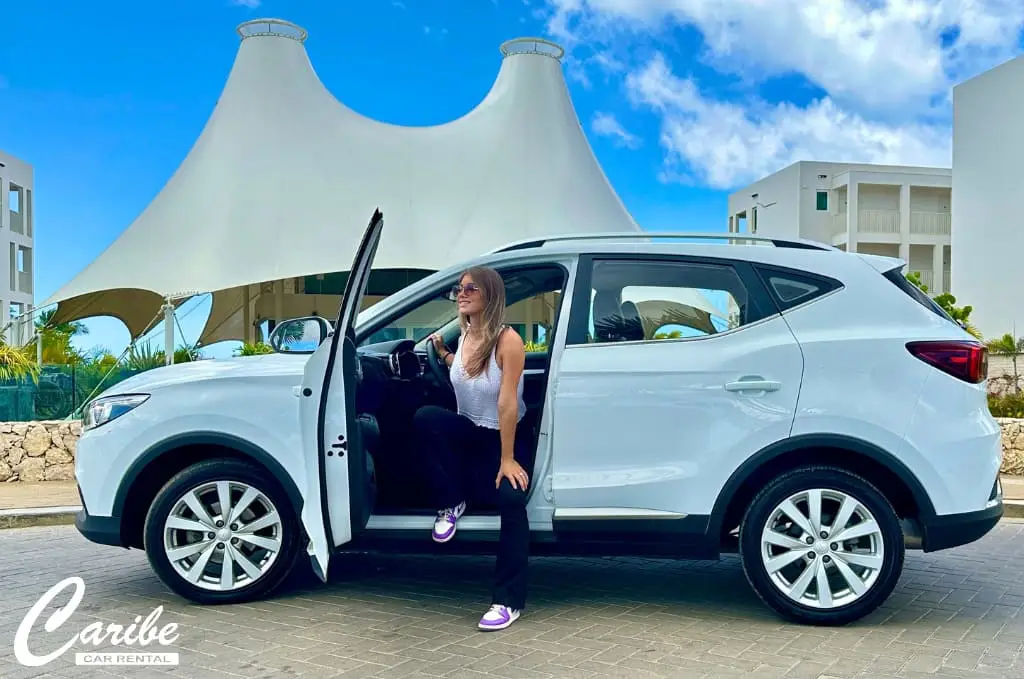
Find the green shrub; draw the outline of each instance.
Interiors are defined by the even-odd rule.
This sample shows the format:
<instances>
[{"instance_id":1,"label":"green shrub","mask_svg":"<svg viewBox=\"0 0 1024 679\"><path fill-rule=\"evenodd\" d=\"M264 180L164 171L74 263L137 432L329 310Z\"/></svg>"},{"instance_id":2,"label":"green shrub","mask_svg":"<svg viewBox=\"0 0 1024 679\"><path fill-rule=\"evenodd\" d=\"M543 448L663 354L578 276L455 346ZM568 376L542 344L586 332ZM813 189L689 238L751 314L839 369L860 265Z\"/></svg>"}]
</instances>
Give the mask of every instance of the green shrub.
<instances>
[{"instance_id":1,"label":"green shrub","mask_svg":"<svg viewBox=\"0 0 1024 679\"><path fill-rule=\"evenodd\" d=\"M1020 393L1010 393L1003 395L988 395L988 402L989 410L994 417L1015 418L1024 418L1024 394Z\"/></svg>"}]
</instances>

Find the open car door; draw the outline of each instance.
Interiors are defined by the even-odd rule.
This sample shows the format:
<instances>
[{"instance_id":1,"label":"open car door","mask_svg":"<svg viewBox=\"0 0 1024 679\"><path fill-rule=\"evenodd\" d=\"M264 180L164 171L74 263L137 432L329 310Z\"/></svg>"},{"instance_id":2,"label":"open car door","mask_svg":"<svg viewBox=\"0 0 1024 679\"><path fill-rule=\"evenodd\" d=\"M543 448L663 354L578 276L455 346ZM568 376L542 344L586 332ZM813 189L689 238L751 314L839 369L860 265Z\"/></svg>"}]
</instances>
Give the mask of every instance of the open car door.
<instances>
[{"instance_id":1,"label":"open car door","mask_svg":"<svg viewBox=\"0 0 1024 679\"><path fill-rule=\"evenodd\" d=\"M335 547L347 543L366 526L370 515L366 456L355 413L358 364L353 326L365 293L372 263L379 243L383 226L382 212L376 210L365 232L350 271L334 330L310 357L306 365L301 391L300 412L306 479L302 521L309 540L308 550L314 570L322 581L327 582L330 555Z\"/></svg>"}]
</instances>

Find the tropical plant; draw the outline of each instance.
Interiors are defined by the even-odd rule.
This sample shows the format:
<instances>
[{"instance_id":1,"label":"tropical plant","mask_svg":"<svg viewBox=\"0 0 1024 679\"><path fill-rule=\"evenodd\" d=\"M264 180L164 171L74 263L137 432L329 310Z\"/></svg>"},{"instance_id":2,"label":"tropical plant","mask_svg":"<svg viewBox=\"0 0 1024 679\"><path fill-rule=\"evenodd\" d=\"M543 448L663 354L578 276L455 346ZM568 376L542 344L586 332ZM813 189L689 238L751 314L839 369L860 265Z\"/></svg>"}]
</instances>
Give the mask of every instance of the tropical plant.
<instances>
[{"instance_id":1,"label":"tropical plant","mask_svg":"<svg viewBox=\"0 0 1024 679\"><path fill-rule=\"evenodd\" d=\"M234 356L250 356L274 353L273 347L263 342L257 342L255 343L244 343L234 352Z\"/></svg>"},{"instance_id":2,"label":"tropical plant","mask_svg":"<svg viewBox=\"0 0 1024 679\"><path fill-rule=\"evenodd\" d=\"M36 362L34 357L23 347L15 347L0 341L0 381L9 382L18 382L29 376L34 382L38 382L40 367Z\"/></svg>"},{"instance_id":3,"label":"tropical plant","mask_svg":"<svg viewBox=\"0 0 1024 679\"><path fill-rule=\"evenodd\" d=\"M1010 357L1012 365L1013 375L1013 388L1014 392L1019 392L1019 377L1017 359L1019 354L1024 352L1024 337L1015 339L1012 334L1006 333L1002 337L988 341L986 345L990 353L1000 355L1006 355Z\"/></svg>"},{"instance_id":4,"label":"tropical plant","mask_svg":"<svg viewBox=\"0 0 1024 679\"><path fill-rule=\"evenodd\" d=\"M83 322L72 322L54 323L53 320L56 310L50 309L39 314L35 322L36 336L36 342L42 342L41 358L43 363L67 365L78 365L88 361L86 355L75 347L72 341L74 337L88 334L88 329Z\"/></svg>"},{"instance_id":5,"label":"tropical plant","mask_svg":"<svg viewBox=\"0 0 1024 679\"><path fill-rule=\"evenodd\" d=\"M173 360L175 364L201 360L204 358L198 346L193 344L184 343L176 349L173 356Z\"/></svg>"},{"instance_id":6,"label":"tropical plant","mask_svg":"<svg viewBox=\"0 0 1024 679\"><path fill-rule=\"evenodd\" d=\"M934 301L955 321L962 325L966 331L978 339L982 339L982 335L978 329L970 323L969 317L974 308L970 305L956 306L956 297L949 293L943 293L933 297ZM929 288L921 282L919 272L915 271L905 275L906 279L927 294Z\"/></svg>"},{"instance_id":7,"label":"tropical plant","mask_svg":"<svg viewBox=\"0 0 1024 679\"><path fill-rule=\"evenodd\" d=\"M36 330L41 334L45 332L50 332L62 335L73 336L89 334L89 330L85 324L79 321L58 323L53 325L52 321L57 309L50 309L39 314L36 319L35 326Z\"/></svg>"},{"instance_id":8,"label":"tropical plant","mask_svg":"<svg viewBox=\"0 0 1024 679\"><path fill-rule=\"evenodd\" d=\"M166 358L163 350L154 350L149 343L142 345L132 345L129 349L125 363L127 368L134 372L139 372L156 368L166 364Z\"/></svg>"}]
</instances>

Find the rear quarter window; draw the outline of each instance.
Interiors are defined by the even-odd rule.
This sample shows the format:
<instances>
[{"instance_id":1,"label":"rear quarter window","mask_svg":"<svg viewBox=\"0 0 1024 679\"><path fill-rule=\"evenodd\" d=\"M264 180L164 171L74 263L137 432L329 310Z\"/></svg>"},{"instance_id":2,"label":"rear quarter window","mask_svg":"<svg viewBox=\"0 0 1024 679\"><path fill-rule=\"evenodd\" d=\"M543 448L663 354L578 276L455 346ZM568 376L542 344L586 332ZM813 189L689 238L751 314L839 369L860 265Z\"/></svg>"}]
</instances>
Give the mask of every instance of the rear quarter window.
<instances>
[{"instance_id":1,"label":"rear quarter window","mask_svg":"<svg viewBox=\"0 0 1024 679\"><path fill-rule=\"evenodd\" d=\"M819 298L842 287L841 282L828 277L797 270L764 265L754 265L755 269L780 311L785 311L805 303Z\"/></svg>"}]
</instances>

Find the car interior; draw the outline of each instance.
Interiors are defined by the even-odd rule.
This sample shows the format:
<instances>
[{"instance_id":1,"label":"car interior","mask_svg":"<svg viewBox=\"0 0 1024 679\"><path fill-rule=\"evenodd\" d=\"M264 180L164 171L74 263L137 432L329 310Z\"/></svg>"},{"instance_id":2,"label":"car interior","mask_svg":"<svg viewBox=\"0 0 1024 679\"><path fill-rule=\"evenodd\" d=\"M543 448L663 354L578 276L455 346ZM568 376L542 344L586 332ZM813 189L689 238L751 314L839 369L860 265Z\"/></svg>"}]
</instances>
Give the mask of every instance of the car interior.
<instances>
[{"instance_id":1,"label":"car interior","mask_svg":"<svg viewBox=\"0 0 1024 679\"><path fill-rule=\"evenodd\" d=\"M380 322L357 348L361 370L356 395L356 410L372 481L373 515L434 514L438 508L434 506L421 458L422 452L412 439L412 418L419 407L432 404L453 410L457 409L447 367L440 363L427 336L440 331L450 352L456 350L460 331L457 309L449 289L458 281L452 280L443 290L437 290ZM528 410L519 426L527 430L531 462L526 470L532 479L540 416L546 391L549 360L548 348L552 342L567 271L559 265L534 265L500 270L506 286L506 322L522 335L527 348L523 395ZM467 514L495 514L496 507L468 506Z\"/></svg>"}]
</instances>

